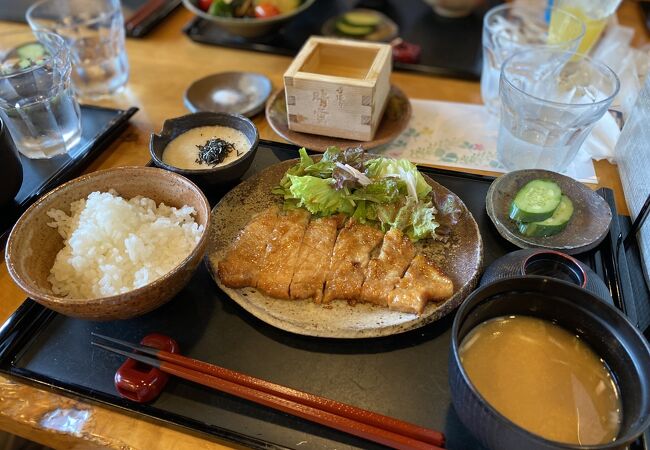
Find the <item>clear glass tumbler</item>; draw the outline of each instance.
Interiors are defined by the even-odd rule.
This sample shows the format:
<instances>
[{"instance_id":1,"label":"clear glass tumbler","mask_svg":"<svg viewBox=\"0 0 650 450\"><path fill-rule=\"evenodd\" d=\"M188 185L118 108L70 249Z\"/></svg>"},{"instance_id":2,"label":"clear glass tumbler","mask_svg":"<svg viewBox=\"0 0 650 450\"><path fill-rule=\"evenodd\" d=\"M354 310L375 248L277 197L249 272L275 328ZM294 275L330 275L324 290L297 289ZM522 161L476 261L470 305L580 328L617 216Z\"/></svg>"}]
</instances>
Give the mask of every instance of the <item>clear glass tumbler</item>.
<instances>
[{"instance_id":1,"label":"clear glass tumbler","mask_svg":"<svg viewBox=\"0 0 650 450\"><path fill-rule=\"evenodd\" d=\"M531 48L543 47L571 52L575 52L579 45L585 33L585 24L575 16L565 11L547 7L545 1L539 4L523 5L510 3L495 7L488 11L484 17L482 37L483 59L483 65L481 77L481 93L483 101L490 113L497 115L499 111L499 79L502 63L515 52Z\"/></svg>"},{"instance_id":2,"label":"clear glass tumbler","mask_svg":"<svg viewBox=\"0 0 650 450\"><path fill-rule=\"evenodd\" d=\"M500 82L501 122L497 145L497 158L509 170L537 168L563 172L572 161L594 125L607 111L620 86L619 79L610 68L583 55L541 48L518 52L506 60L502 67Z\"/></svg>"},{"instance_id":3,"label":"clear glass tumbler","mask_svg":"<svg viewBox=\"0 0 650 450\"><path fill-rule=\"evenodd\" d=\"M26 14L27 21L34 31L45 30L61 35L71 49L73 68L72 80L75 90L80 97L95 98L114 93L121 89L128 82L129 68L125 45L124 21L119 0L41 0L30 7Z\"/></svg>"},{"instance_id":4,"label":"clear glass tumbler","mask_svg":"<svg viewBox=\"0 0 650 450\"><path fill-rule=\"evenodd\" d=\"M52 33L46 32L19 31L0 34L0 116L6 125L18 151L29 158L49 158L69 151L79 142L81 135L80 108L74 97L70 83L71 64L69 52L62 38Z\"/></svg>"}]
</instances>

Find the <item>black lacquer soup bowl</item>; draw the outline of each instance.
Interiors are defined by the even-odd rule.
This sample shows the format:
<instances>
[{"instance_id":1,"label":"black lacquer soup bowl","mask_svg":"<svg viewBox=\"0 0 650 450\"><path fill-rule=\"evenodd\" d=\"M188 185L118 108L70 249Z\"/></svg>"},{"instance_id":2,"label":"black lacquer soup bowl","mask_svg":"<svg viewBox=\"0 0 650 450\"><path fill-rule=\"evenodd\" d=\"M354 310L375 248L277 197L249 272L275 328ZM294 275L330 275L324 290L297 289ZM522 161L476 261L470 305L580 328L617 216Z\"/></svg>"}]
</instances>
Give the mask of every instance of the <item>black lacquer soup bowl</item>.
<instances>
[{"instance_id":1,"label":"black lacquer soup bowl","mask_svg":"<svg viewBox=\"0 0 650 450\"><path fill-rule=\"evenodd\" d=\"M449 365L449 380L454 407L462 422L486 447L495 450L607 449L624 449L650 426L650 346L644 337L628 320L623 314L588 291L574 284L548 277L534 276L525 276L500 280L482 287L473 292L461 306L454 320ZM490 319L512 315L525 315L551 321L576 334L602 358L610 369L619 388L622 404L622 420L618 436L614 441L596 445L585 446L550 441L523 429L502 415L486 401L471 383L462 365L458 349L465 336L478 325Z\"/></svg>"}]
</instances>

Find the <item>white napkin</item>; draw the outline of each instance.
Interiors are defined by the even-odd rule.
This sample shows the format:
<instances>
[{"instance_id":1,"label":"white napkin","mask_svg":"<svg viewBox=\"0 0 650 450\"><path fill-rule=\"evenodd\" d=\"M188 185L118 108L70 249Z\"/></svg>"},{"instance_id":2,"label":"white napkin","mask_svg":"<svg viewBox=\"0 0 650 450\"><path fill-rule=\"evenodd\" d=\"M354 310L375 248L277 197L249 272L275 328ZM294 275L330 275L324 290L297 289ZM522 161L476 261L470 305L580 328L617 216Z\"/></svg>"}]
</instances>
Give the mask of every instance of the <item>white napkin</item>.
<instances>
[{"instance_id":1,"label":"white napkin","mask_svg":"<svg viewBox=\"0 0 650 450\"><path fill-rule=\"evenodd\" d=\"M595 160L607 159L611 162L615 162L615 147L620 135L619 125L610 113L606 113L595 125L590 135L583 145L577 158L591 158Z\"/></svg>"}]
</instances>

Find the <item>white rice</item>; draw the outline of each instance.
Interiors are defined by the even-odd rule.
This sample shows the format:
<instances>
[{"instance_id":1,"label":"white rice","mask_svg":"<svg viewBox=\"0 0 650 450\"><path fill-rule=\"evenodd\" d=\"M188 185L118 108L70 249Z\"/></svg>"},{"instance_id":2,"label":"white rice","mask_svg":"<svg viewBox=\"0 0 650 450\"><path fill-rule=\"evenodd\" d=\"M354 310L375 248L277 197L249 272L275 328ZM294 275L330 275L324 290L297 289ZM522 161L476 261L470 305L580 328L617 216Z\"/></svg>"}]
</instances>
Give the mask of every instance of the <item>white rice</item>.
<instances>
[{"instance_id":1,"label":"white rice","mask_svg":"<svg viewBox=\"0 0 650 450\"><path fill-rule=\"evenodd\" d=\"M179 209L161 204L157 206L154 200L138 196L127 201L112 190L108 192L94 192L84 199L71 203L71 216L60 210L51 209L47 214L55 221L47 224L57 229L64 240L65 247L58 253L48 278L55 294L73 298L92 298L120 294L148 284L167 273L187 257L198 243L204 227L197 224L192 216L196 212L192 206L184 206Z\"/></svg>"}]
</instances>

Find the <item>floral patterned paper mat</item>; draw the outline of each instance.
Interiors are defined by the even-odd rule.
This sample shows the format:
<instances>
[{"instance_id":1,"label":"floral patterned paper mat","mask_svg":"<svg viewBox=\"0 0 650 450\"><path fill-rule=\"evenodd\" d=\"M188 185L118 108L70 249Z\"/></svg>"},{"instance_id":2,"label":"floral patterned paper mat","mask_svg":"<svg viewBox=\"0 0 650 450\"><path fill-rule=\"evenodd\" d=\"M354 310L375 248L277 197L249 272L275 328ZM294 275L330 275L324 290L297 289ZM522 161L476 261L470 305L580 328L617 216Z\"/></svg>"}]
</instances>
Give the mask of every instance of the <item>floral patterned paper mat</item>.
<instances>
[{"instance_id":1,"label":"floral patterned paper mat","mask_svg":"<svg viewBox=\"0 0 650 450\"><path fill-rule=\"evenodd\" d=\"M482 105L411 99L413 114L408 127L396 140L375 152L398 158L406 158L417 163L499 172L507 171L496 159L496 146L499 123L497 119L491 116ZM565 173L580 181L596 183L597 179L591 158L586 148L590 145L591 135L574 161Z\"/></svg>"}]
</instances>

